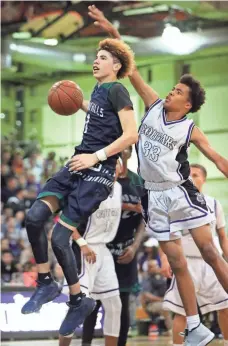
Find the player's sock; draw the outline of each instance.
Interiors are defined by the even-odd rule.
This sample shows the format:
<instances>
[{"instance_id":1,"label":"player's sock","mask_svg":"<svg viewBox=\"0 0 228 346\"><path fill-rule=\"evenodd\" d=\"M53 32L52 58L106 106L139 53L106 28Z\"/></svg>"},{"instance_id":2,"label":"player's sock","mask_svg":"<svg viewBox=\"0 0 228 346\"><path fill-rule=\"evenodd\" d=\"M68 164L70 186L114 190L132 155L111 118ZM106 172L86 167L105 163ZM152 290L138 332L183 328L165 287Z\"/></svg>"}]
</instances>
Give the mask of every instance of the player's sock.
<instances>
[{"instance_id":1,"label":"player's sock","mask_svg":"<svg viewBox=\"0 0 228 346\"><path fill-rule=\"evenodd\" d=\"M228 346L228 340L224 340L224 346Z\"/></svg>"},{"instance_id":2,"label":"player's sock","mask_svg":"<svg viewBox=\"0 0 228 346\"><path fill-rule=\"evenodd\" d=\"M189 331L190 331L195 328L200 324L200 319L198 313L197 315L189 316L187 316L187 327Z\"/></svg>"},{"instance_id":3,"label":"player's sock","mask_svg":"<svg viewBox=\"0 0 228 346\"><path fill-rule=\"evenodd\" d=\"M38 281L42 283L42 284L46 284L46 285L50 284L53 280L51 276L51 273L49 272L45 273L38 273Z\"/></svg>"},{"instance_id":4,"label":"player's sock","mask_svg":"<svg viewBox=\"0 0 228 346\"><path fill-rule=\"evenodd\" d=\"M173 346L183 346L183 344L173 344Z\"/></svg>"},{"instance_id":5,"label":"player's sock","mask_svg":"<svg viewBox=\"0 0 228 346\"><path fill-rule=\"evenodd\" d=\"M79 306L82 298L82 292L79 293L74 295L71 295L70 293L70 304L75 305L77 306L78 304Z\"/></svg>"}]
</instances>

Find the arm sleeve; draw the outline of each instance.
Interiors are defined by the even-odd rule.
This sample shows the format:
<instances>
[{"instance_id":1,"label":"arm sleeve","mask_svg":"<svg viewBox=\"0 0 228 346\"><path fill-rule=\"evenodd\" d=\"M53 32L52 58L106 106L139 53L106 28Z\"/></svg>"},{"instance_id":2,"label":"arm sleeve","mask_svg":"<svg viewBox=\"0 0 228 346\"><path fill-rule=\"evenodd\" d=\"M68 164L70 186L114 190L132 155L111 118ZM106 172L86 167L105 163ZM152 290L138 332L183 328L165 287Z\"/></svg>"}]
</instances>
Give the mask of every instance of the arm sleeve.
<instances>
[{"instance_id":1,"label":"arm sleeve","mask_svg":"<svg viewBox=\"0 0 228 346\"><path fill-rule=\"evenodd\" d=\"M133 105L128 91L127 90L122 84L118 83L116 84L115 84L110 88L108 97L116 113L117 113L126 107L131 107L133 110Z\"/></svg>"},{"instance_id":2,"label":"arm sleeve","mask_svg":"<svg viewBox=\"0 0 228 346\"><path fill-rule=\"evenodd\" d=\"M225 227L225 218L223 210L221 204L218 200L215 200L215 207L216 223L216 228L219 229L223 227Z\"/></svg>"}]
</instances>

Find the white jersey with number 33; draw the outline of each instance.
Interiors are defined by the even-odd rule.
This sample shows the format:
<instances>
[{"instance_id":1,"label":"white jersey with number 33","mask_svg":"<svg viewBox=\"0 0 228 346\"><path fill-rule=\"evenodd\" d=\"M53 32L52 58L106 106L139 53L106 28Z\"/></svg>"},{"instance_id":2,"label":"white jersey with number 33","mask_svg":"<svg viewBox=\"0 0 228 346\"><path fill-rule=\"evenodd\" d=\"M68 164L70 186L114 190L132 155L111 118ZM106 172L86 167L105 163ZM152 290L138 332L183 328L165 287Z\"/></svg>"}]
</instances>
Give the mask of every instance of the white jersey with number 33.
<instances>
[{"instance_id":1,"label":"white jersey with number 33","mask_svg":"<svg viewBox=\"0 0 228 346\"><path fill-rule=\"evenodd\" d=\"M146 182L150 182L155 185L158 185L161 190L165 189L166 185L168 189L173 186L178 185L188 179L190 173L189 164L187 159L188 155L187 152L192 130L194 126L194 122L185 116L180 120L176 121L167 121L166 114L164 107L164 100L158 99L148 110L142 120L139 130L138 154L139 160L139 173Z\"/></svg>"}]
</instances>

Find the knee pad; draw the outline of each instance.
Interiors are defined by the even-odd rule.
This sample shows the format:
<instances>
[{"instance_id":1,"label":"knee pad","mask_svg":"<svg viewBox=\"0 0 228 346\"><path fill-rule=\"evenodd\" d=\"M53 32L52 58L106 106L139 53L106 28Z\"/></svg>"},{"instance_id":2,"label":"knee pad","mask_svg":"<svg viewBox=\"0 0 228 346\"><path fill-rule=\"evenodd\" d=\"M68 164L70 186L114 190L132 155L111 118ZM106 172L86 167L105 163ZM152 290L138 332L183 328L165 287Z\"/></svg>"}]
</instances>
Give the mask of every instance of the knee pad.
<instances>
[{"instance_id":1,"label":"knee pad","mask_svg":"<svg viewBox=\"0 0 228 346\"><path fill-rule=\"evenodd\" d=\"M102 304L105 311L104 323L103 328L103 334L108 336L119 337L120 327L120 321L122 305L121 302L120 297L118 294L117 296L109 297L110 298L101 299Z\"/></svg>"},{"instance_id":2,"label":"knee pad","mask_svg":"<svg viewBox=\"0 0 228 346\"><path fill-rule=\"evenodd\" d=\"M52 213L48 206L42 201L40 200L36 200L29 211L28 212L26 218L26 222L25 220L28 235L30 242L32 241L34 236L36 239L36 234L34 234L38 231L43 230L44 225L48 220Z\"/></svg>"},{"instance_id":3,"label":"knee pad","mask_svg":"<svg viewBox=\"0 0 228 346\"><path fill-rule=\"evenodd\" d=\"M52 235L51 242L54 253L58 261L62 268L67 282L69 286L74 284L78 282L77 268L77 264L76 259L74 253L70 244L70 238L73 232L61 224L57 223L54 228Z\"/></svg>"},{"instance_id":4,"label":"knee pad","mask_svg":"<svg viewBox=\"0 0 228 346\"><path fill-rule=\"evenodd\" d=\"M46 233L44 227L45 222L48 220L52 213L48 206L43 202L39 200L36 200L27 214L26 219L26 226L28 238L31 244L34 256L37 264L44 263L48 262L48 242Z\"/></svg>"}]
</instances>

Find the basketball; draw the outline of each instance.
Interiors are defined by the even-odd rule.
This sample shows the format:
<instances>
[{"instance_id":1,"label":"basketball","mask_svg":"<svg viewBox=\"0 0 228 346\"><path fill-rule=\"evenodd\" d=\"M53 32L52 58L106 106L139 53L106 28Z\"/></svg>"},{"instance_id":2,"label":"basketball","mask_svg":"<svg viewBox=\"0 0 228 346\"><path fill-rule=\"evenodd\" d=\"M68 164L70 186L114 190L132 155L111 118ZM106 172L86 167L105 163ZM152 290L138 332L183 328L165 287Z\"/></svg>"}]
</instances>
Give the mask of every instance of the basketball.
<instances>
[{"instance_id":1,"label":"basketball","mask_svg":"<svg viewBox=\"0 0 228 346\"><path fill-rule=\"evenodd\" d=\"M63 81L56 82L50 89L48 95L48 103L51 109L57 114L66 116L71 115L75 113L81 108L83 100L83 96L82 92L80 88L75 82L67 80L63 80Z\"/></svg>"}]
</instances>

